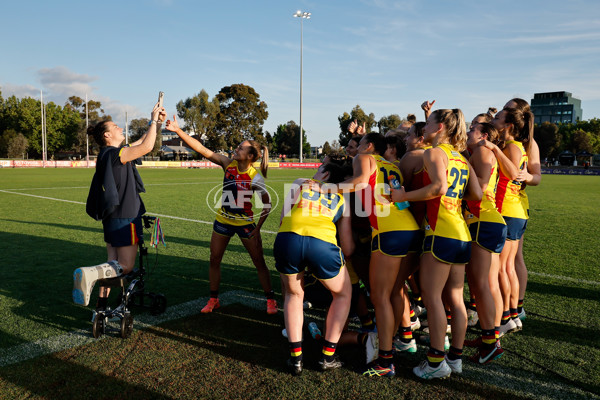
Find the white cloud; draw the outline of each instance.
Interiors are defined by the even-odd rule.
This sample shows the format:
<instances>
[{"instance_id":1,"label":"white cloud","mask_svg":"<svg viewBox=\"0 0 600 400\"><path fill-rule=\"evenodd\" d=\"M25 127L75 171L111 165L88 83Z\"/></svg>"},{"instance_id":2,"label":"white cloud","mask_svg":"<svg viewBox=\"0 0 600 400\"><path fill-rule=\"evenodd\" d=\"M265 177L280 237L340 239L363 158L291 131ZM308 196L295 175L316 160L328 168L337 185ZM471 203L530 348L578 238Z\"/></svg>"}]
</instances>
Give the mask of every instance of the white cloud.
<instances>
[{"instance_id":1,"label":"white cloud","mask_svg":"<svg viewBox=\"0 0 600 400\"><path fill-rule=\"evenodd\" d=\"M23 98L28 97L35 98L39 98L40 94L40 88L37 88L31 85L14 85L9 83L0 84L0 89L4 98L6 98L14 95L18 98Z\"/></svg>"}]
</instances>

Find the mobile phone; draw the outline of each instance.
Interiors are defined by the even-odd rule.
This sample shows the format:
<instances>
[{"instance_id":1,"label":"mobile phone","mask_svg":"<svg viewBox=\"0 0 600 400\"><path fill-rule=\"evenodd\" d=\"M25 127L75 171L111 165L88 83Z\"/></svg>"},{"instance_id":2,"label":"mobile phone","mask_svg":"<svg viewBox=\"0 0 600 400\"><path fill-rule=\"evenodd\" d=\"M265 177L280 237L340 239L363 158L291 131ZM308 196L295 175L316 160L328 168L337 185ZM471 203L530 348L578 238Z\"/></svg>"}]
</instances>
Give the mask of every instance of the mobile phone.
<instances>
[{"instance_id":1,"label":"mobile phone","mask_svg":"<svg viewBox=\"0 0 600 400\"><path fill-rule=\"evenodd\" d=\"M162 108L163 107L164 93L165 92L159 91L158 99L159 107L160 108ZM158 122L162 122L162 121L159 115L158 121L159 120Z\"/></svg>"}]
</instances>

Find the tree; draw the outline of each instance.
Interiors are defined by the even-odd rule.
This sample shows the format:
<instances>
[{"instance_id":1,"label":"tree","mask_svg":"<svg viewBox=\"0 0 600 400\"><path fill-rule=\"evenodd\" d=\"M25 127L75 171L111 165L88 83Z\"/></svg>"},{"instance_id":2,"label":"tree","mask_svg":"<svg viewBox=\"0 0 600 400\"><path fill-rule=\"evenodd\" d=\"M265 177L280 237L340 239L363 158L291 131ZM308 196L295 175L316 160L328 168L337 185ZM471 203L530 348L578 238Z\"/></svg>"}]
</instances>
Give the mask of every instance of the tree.
<instances>
[{"instance_id":1,"label":"tree","mask_svg":"<svg viewBox=\"0 0 600 400\"><path fill-rule=\"evenodd\" d=\"M87 136L86 127L86 105L85 100L77 96L70 96L65 104L64 109L78 113L79 117L79 128L77 131L75 139L72 145L72 149L79 152L84 152L89 139ZM88 99L88 108L87 113L89 126L93 126L100 121L105 120L112 120L111 116L106 114L102 107L101 102ZM96 154L99 150L99 147L93 140L89 141L91 152Z\"/></svg>"},{"instance_id":2,"label":"tree","mask_svg":"<svg viewBox=\"0 0 600 400\"><path fill-rule=\"evenodd\" d=\"M185 123L185 130L201 137L214 130L217 115L219 111L219 103L217 99L209 100L209 96L203 88L198 94L183 101L178 102L176 106L178 117L182 119Z\"/></svg>"},{"instance_id":3,"label":"tree","mask_svg":"<svg viewBox=\"0 0 600 400\"><path fill-rule=\"evenodd\" d=\"M277 147L274 141L274 139L270 132L266 131L264 137L266 141L266 145L268 148L270 153L276 153L277 151Z\"/></svg>"},{"instance_id":4,"label":"tree","mask_svg":"<svg viewBox=\"0 0 600 400\"><path fill-rule=\"evenodd\" d=\"M561 138L559 133L559 129L556 125L549 122L545 122L541 125L534 128L534 137L539 147L540 153L540 157L543 161L544 158L557 156L560 148Z\"/></svg>"},{"instance_id":5,"label":"tree","mask_svg":"<svg viewBox=\"0 0 600 400\"><path fill-rule=\"evenodd\" d=\"M575 147L573 152L575 153L583 151L593 152L592 140L592 135L582 129L578 129L574 134L573 143Z\"/></svg>"},{"instance_id":6,"label":"tree","mask_svg":"<svg viewBox=\"0 0 600 400\"><path fill-rule=\"evenodd\" d=\"M338 152L340 151L342 146L340 144L337 140L334 140L331 145L332 151L334 152Z\"/></svg>"},{"instance_id":7,"label":"tree","mask_svg":"<svg viewBox=\"0 0 600 400\"><path fill-rule=\"evenodd\" d=\"M397 128L403 121L401 117L397 114L391 114L391 115L380 118L377 124L379 131L383 134L390 130Z\"/></svg>"},{"instance_id":8,"label":"tree","mask_svg":"<svg viewBox=\"0 0 600 400\"><path fill-rule=\"evenodd\" d=\"M1 133L0 138L0 157L8 157L8 148L10 143L13 139L17 137L18 133L13 129L6 129Z\"/></svg>"},{"instance_id":9,"label":"tree","mask_svg":"<svg viewBox=\"0 0 600 400\"><path fill-rule=\"evenodd\" d=\"M299 133L300 129L298 125L293 121L290 121L286 124L282 124L278 126L273 138L278 154L285 154L286 156L299 155L300 139ZM303 128L303 145L302 143L303 154L310 154L311 148L310 143L308 143L305 130Z\"/></svg>"},{"instance_id":10,"label":"tree","mask_svg":"<svg viewBox=\"0 0 600 400\"><path fill-rule=\"evenodd\" d=\"M367 133L371 132L372 127L376 126L375 115L372 113L367 115L361 108L358 104L352 110L350 114L344 112L343 115L338 117L340 127L339 142L342 147L345 147L351 139L352 135L348 130L348 126L352 121L356 120L358 125L362 125L364 122L366 129Z\"/></svg>"},{"instance_id":11,"label":"tree","mask_svg":"<svg viewBox=\"0 0 600 400\"><path fill-rule=\"evenodd\" d=\"M326 141L323 145L322 150L322 154L325 155L329 155L331 153L332 149L328 141Z\"/></svg>"},{"instance_id":12,"label":"tree","mask_svg":"<svg viewBox=\"0 0 600 400\"><path fill-rule=\"evenodd\" d=\"M7 152L8 158L24 158L28 145L28 140L22 135L24 134L19 133L8 142Z\"/></svg>"},{"instance_id":13,"label":"tree","mask_svg":"<svg viewBox=\"0 0 600 400\"><path fill-rule=\"evenodd\" d=\"M214 134L223 140L226 147L235 147L244 140L256 140L260 142L265 143L262 131L262 127L268 115L266 102L260 100L260 96L252 87L241 84L234 84L234 85L223 87L217 95L216 98L219 104L219 111L217 115ZM215 140L215 137L209 137L210 140ZM222 149L222 147L213 149Z\"/></svg>"},{"instance_id":14,"label":"tree","mask_svg":"<svg viewBox=\"0 0 600 400\"><path fill-rule=\"evenodd\" d=\"M141 138L148 130L150 119L146 118L141 118L132 120L129 125L129 143L135 142ZM152 156L157 156L160 150L162 143L162 134L160 129L157 133L155 142L154 146L152 150L149 154Z\"/></svg>"}]
</instances>

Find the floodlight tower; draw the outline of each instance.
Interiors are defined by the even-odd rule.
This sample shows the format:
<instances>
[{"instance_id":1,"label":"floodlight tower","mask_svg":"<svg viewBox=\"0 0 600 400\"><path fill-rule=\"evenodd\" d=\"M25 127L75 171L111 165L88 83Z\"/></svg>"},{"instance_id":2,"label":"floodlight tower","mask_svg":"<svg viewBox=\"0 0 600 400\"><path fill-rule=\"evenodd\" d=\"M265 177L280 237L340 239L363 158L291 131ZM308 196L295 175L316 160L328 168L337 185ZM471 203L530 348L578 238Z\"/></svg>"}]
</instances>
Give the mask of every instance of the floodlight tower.
<instances>
[{"instance_id":1,"label":"floodlight tower","mask_svg":"<svg viewBox=\"0 0 600 400\"><path fill-rule=\"evenodd\" d=\"M299 162L302 163L303 161L303 149L302 112L302 91L303 61L303 19L310 19L312 13L299 10L292 16L296 18L300 18L301 26L301 34L300 71L300 131L299 133L300 137L299 158Z\"/></svg>"}]
</instances>

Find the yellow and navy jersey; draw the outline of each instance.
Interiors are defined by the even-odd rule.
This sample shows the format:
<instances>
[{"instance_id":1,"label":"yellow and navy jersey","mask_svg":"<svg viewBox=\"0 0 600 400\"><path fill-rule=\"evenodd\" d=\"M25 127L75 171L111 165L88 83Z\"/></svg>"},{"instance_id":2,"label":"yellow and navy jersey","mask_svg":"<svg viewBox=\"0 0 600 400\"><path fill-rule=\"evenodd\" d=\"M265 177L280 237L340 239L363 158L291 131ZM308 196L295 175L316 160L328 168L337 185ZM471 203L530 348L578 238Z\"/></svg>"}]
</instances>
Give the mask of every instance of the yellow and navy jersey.
<instances>
[{"instance_id":1,"label":"yellow and navy jersey","mask_svg":"<svg viewBox=\"0 0 600 400\"><path fill-rule=\"evenodd\" d=\"M221 223L238 226L247 225L253 223L252 199L254 188L265 188L264 179L257 169L250 165L248 169L244 171L239 170L237 161L235 159L226 167L223 182L223 188L221 202L221 206L215 220Z\"/></svg>"},{"instance_id":2,"label":"yellow and navy jersey","mask_svg":"<svg viewBox=\"0 0 600 400\"><path fill-rule=\"evenodd\" d=\"M390 180L397 179L401 186L403 182L402 174L396 165L389 162L379 155L371 155L374 159L376 163L376 170L369 176L368 186L365 190L361 191L362 197L362 203L369 217L369 221L373 230L373 235L383 232L419 230L419 228L412 214L408 208L400 210L391 202L390 193Z\"/></svg>"},{"instance_id":3,"label":"yellow and navy jersey","mask_svg":"<svg viewBox=\"0 0 600 400\"><path fill-rule=\"evenodd\" d=\"M523 206L520 193L522 188L522 182L511 180L500 171L500 175L496 193L496 206L501 215L505 217L524 219L528 218L527 212ZM528 157L521 142L513 140L506 142L506 145L513 144L518 147L521 153L521 157L518 165L519 171L527 168Z\"/></svg>"},{"instance_id":4,"label":"yellow and navy jersey","mask_svg":"<svg viewBox=\"0 0 600 400\"><path fill-rule=\"evenodd\" d=\"M528 218L529 216L529 208L530 210L528 196L526 192L526 186L527 186L525 182L522 182L522 184L521 189L519 193L522 206L526 214Z\"/></svg>"},{"instance_id":5,"label":"yellow and navy jersey","mask_svg":"<svg viewBox=\"0 0 600 400\"><path fill-rule=\"evenodd\" d=\"M291 232L303 236L308 236L316 238L332 244L337 245L336 233L337 233L335 224L343 214L345 203L343 195L336 193L319 193L308 189L301 189L296 201L290 210L284 215L278 232Z\"/></svg>"},{"instance_id":6,"label":"yellow and navy jersey","mask_svg":"<svg viewBox=\"0 0 600 400\"><path fill-rule=\"evenodd\" d=\"M468 225L478 221L499 223L504 225L505 223L503 218L500 214L496 207L495 199L498 180L498 164L496 159L494 157L494 163L492 167L488 184L481 200L477 201L473 201L467 200L467 209L465 212L465 219Z\"/></svg>"},{"instance_id":7,"label":"yellow and navy jersey","mask_svg":"<svg viewBox=\"0 0 600 400\"><path fill-rule=\"evenodd\" d=\"M448 187L447 192L443 195L427 201L426 225L425 232L426 237L434 235L447 238L471 242L471 237L467 225L462 214L462 199L468 182L470 171L466 159L457 151L455 147L449 144L441 144L436 147L443 150L448 159L448 163L446 172ZM425 185L431 184L431 181L427 173L424 180Z\"/></svg>"}]
</instances>

